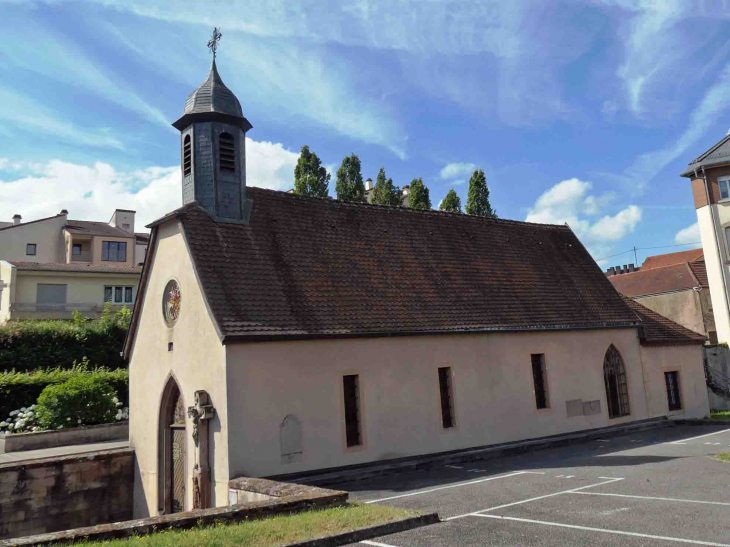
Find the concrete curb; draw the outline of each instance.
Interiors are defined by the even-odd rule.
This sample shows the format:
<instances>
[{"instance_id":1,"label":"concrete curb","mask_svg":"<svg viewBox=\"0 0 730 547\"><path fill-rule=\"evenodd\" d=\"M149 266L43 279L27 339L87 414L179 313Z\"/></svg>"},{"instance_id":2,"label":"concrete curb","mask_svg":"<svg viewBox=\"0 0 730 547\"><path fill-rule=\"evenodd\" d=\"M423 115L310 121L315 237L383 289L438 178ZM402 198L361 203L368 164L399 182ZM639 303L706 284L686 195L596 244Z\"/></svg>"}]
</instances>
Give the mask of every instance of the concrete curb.
<instances>
[{"instance_id":1,"label":"concrete curb","mask_svg":"<svg viewBox=\"0 0 730 547\"><path fill-rule=\"evenodd\" d=\"M103 442L117 440L125 440L129 438L129 421L66 429L60 430L0 435L0 453L7 453L23 451Z\"/></svg>"},{"instance_id":2,"label":"concrete curb","mask_svg":"<svg viewBox=\"0 0 730 547\"><path fill-rule=\"evenodd\" d=\"M706 419L674 419L670 421L672 424L681 425L711 425L721 427L730 427L730 421L722 421Z\"/></svg>"},{"instance_id":3,"label":"concrete curb","mask_svg":"<svg viewBox=\"0 0 730 547\"><path fill-rule=\"evenodd\" d=\"M331 547L345 545L375 538L382 536L401 532L441 522L437 513L431 513L429 514L406 518L388 523L359 529L331 536L326 536L302 542L288 544L283 547Z\"/></svg>"},{"instance_id":4,"label":"concrete curb","mask_svg":"<svg viewBox=\"0 0 730 547\"><path fill-rule=\"evenodd\" d=\"M672 422L663 417L625 424L529 440L451 452L405 458L375 465L365 464L355 467L337 469L316 473L306 473L266 477L272 480L319 486L333 485L338 483L362 480L385 475L430 468L437 466L449 465L479 461L520 454L535 450L541 450L569 445L578 442L600 438L620 436L635 432L670 426Z\"/></svg>"}]
</instances>

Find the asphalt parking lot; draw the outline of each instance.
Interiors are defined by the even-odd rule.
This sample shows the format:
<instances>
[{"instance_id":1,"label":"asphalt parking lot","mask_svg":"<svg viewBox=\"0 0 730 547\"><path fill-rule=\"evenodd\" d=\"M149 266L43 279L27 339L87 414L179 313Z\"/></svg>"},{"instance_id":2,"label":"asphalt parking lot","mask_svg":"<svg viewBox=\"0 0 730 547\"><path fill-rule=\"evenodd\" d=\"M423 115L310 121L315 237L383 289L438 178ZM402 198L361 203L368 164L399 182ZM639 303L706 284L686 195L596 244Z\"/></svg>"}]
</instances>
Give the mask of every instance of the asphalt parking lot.
<instances>
[{"instance_id":1,"label":"asphalt parking lot","mask_svg":"<svg viewBox=\"0 0 730 547\"><path fill-rule=\"evenodd\" d=\"M728 425L669 427L579 443L571 446L533 452L501 459L425 470L336 485L339 489L348 490L353 501L388 504L411 509L439 513L442 523L360 543L379 547L452 546L655 546L676 544L730 547L730 464L712 457L723 452L730 452L730 431Z\"/></svg>"}]
</instances>

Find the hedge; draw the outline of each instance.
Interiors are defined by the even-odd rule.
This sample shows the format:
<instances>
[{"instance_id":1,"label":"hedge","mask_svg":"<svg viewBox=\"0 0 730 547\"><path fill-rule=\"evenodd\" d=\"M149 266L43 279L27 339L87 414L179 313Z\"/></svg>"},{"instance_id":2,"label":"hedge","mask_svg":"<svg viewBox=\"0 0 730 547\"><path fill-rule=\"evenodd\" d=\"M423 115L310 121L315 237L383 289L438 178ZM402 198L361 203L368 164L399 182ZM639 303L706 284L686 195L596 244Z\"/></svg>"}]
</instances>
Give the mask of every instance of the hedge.
<instances>
[{"instance_id":1,"label":"hedge","mask_svg":"<svg viewBox=\"0 0 730 547\"><path fill-rule=\"evenodd\" d=\"M38 370L31 372L18 372L14 371L0 372L0 420L7 418L11 411L35 404L39 396L45 387L49 385L63 383L75 376L88 375L105 380L115 390L120 401L124 407L129 406L129 373L127 369L110 370L106 368L91 368L88 361L84 360L81 364L75 364L70 368L58 368Z\"/></svg>"},{"instance_id":2,"label":"hedge","mask_svg":"<svg viewBox=\"0 0 730 547\"><path fill-rule=\"evenodd\" d=\"M113 323L100 321L79 323L56 320L28 321L9 322L0 328L0 372L13 370L22 372L50 368L68 368L86 358L94 364L111 369L124 368L126 364L120 354L122 350L126 334L126 328Z\"/></svg>"}]
</instances>

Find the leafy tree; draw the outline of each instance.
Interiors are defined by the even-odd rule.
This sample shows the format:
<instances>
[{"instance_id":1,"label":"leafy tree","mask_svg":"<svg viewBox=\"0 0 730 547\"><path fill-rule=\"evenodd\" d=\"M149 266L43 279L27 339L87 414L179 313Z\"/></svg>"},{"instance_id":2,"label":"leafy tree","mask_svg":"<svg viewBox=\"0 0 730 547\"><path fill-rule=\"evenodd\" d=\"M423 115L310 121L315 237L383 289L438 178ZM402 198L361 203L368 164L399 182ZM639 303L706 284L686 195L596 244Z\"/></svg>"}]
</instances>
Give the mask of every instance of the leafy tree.
<instances>
[{"instance_id":1,"label":"leafy tree","mask_svg":"<svg viewBox=\"0 0 730 547\"><path fill-rule=\"evenodd\" d=\"M442 201L439 206L439 210L442 211L456 213L462 213L461 205L461 201L458 195L453 188L451 189Z\"/></svg>"},{"instance_id":2,"label":"leafy tree","mask_svg":"<svg viewBox=\"0 0 730 547\"><path fill-rule=\"evenodd\" d=\"M350 156L346 156L343 160L341 165L337 171L337 179L335 188L338 199L344 201L365 201L365 188L361 172L361 164L359 158L355 153Z\"/></svg>"},{"instance_id":3,"label":"leafy tree","mask_svg":"<svg viewBox=\"0 0 730 547\"><path fill-rule=\"evenodd\" d=\"M375 186L373 192L372 203L376 204L392 206L398 206L402 205L400 188L394 185L392 179L390 178L386 180L385 170L381 167L377 177Z\"/></svg>"},{"instance_id":4,"label":"leafy tree","mask_svg":"<svg viewBox=\"0 0 730 547\"><path fill-rule=\"evenodd\" d=\"M431 209L431 203L429 194L429 190L423 183L421 177L411 180L408 201L408 207L415 209Z\"/></svg>"},{"instance_id":5,"label":"leafy tree","mask_svg":"<svg viewBox=\"0 0 730 547\"><path fill-rule=\"evenodd\" d=\"M301 152L294 171L294 192L297 194L318 197L328 197L328 187L331 176L322 165L321 161L315 153L310 151L308 146L304 145L301 149Z\"/></svg>"},{"instance_id":6,"label":"leafy tree","mask_svg":"<svg viewBox=\"0 0 730 547\"><path fill-rule=\"evenodd\" d=\"M493 210L489 201L489 191L483 170L479 169L474 171L469 182L469 188L467 202L465 209L466 213L470 215L497 218L496 210Z\"/></svg>"}]
</instances>

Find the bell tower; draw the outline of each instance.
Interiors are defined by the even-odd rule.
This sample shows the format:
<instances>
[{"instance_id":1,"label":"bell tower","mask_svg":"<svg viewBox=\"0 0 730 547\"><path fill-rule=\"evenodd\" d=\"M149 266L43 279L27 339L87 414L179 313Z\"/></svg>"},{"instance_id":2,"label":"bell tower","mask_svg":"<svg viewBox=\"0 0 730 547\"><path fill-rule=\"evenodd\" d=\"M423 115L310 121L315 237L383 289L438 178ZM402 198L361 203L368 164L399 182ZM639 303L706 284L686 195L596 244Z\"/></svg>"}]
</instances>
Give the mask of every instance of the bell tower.
<instances>
[{"instance_id":1,"label":"bell tower","mask_svg":"<svg viewBox=\"0 0 730 547\"><path fill-rule=\"evenodd\" d=\"M216 61L217 45L221 35L216 28L208 45L214 55L209 74L204 82L188 96L183 114L173 125L181 134L182 200L184 205L195 200L218 221L248 223L252 201L246 197L246 171L245 134L252 126L243 115L240 103L234 94L224 84L217 70Z\"/></svg>"}]
</instances>

